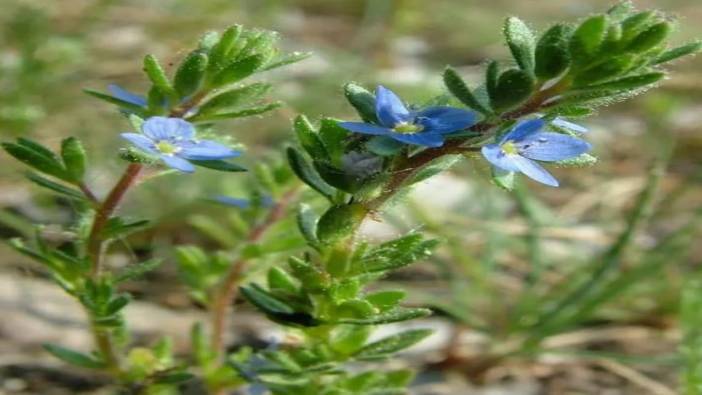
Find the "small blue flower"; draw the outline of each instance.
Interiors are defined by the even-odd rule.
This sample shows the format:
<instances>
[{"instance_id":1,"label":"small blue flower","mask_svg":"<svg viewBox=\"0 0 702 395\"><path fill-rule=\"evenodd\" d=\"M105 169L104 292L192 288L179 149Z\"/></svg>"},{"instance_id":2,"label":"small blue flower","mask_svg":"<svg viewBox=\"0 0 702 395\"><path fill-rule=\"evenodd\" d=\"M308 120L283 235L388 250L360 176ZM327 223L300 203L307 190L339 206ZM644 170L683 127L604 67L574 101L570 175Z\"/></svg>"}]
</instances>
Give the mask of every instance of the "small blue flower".
<instances>
[{"instance_id":1,"label":"small blue flower","mask_svg":"<svg viewBox=\"0 0 702 395\"><path fill-rule=\"evenodd\" d=\"M240 153L214 141L196 139L194 126L181 118L152 117L145 121L142 127L142 134L136 133L124 133L120 135L146 153L156 155L169 167L185 172L194 172L194 166L189 161L201 161L225 159L239 156Z\"/></svg>"},{"instance_id":2,"label":"small blue flower","mask_svg":"<svg viewBox=\"0 0 702 395\"><path fill-rule=\"evenodd\" d=\"M445 135L468 128L476 123L476 114L472 111L446 106L433 106L417 111L409 111L396 94L382 86L378 86L376 93L376 114L380 125L376 125L359 122L339 122L340 126L350 131L364 134L386 136L406 144L430 147L438 147L444 144Z\"/></svg>"},{"instance_id":3,"label":"small blue flower","mask_svg":"<svg viewBox=\"0 0 702 395\"><path fill-rule=\"evenodd\" d=\"M116 84L108 84L108 90L112 95L114 97L120 100L142 107L147 107L147 100L145 97L135 94L124 89Z\"/></svg>"},{"instance_id":4,"label":"small blue flower","mask_svg":"<svg viewBox=\"0 0 702 395\"><path fill-rule=\"evenodd\" d=\"M551 162L574 158L590 150L591 146L588 142L561 133L543 132L545 123L541 118L520 122L514 127L496 144L490 144L482 147L482 154L489 162L499 170L509 172L520 172L537 181L556 188L559 184L557 180L534 160Z\"/></svg>"},{"instance_id":5,"label":"small blue flower","mask_svg":"<svg viewBox=\"0 0 702 395\"><path fill-rule=\"evenodd\" d=\"M573 123L564 119L565 118L557 117L551 121L551 125L555 126L558 128L577 134L582 134L590 131L585 127L581 125Z\"/></svg>"}]
</instances>

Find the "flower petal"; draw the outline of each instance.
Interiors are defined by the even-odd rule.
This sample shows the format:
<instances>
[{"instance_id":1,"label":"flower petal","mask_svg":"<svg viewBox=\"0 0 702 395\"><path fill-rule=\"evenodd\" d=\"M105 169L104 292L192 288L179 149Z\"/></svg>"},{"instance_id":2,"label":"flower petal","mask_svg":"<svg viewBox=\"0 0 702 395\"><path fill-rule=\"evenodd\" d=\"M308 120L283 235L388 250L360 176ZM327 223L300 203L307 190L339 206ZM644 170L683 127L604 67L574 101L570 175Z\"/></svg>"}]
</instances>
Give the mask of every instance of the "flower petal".
<instances>
[{"instance_id":1,"label":"flower petal","mask_svg":"<svg viewBox=\"0 0 702 395\"><path fill-rule=\"evenodd\" d=\"M551 124L559 128L565 129L572 132L580 134L588 132L590 130L585 127L581 125L570 122L562 118L558 117L551 121Z\"/></svg>"},{"instance_id":2,"label":"flower petal","mask_svg":"<svg viewBox=\"0 0 702 395\"><path fill-rule=\"evenodd\" d=\"M559 133L547 132L540 132L531 135L527 138L516 143L516 146L522 156L535 160L546 161L558 161L576 157L590 150L591 146L588 142L574 137Z\"/></svg>"},{"instance_id":3,"label":"flower petal","mask_svg":"<svg viewBox=\"0 0 702 395\"><path fill-rule=\"evenodd\" d=\"M508 155L503 152L501 148L498 144L490 144L482 147L481 152L485 159L489 162L494 166L502 170L510 172L520 171L512 159L518 155Z\"/></svg>"},{"instance_id":4,"label":"flower petal","mask_svg":"<svg viewBox=\"0 0 702 395\"><path fill-rule=\"evenodd\" d=\"M182 149L176 154L181 157L190 160L213 160L230 158L239 156L240 152L235 151L225 145L209 140L202 140L198 141L187 141L177 144Z\"/></svg>"},{"instance_id":5,"label":"flower petal","mask_svg":"<svg viewBox=\"0 0 702 395\"><path fill-rule=\"evenodd\" d=\"M534 180L553 187L559 187L559 182L552 175L537 163L531 160L515 154L512 159L514 163L523 174Z\"/></svg>"},{"instance_id":6,"label":"flower petal","mask_svg":"<svg viewBox=\"0 0 702 395\"><path fill-rule=\"evenodd\" d=\"M141 134L133 133L122 133L120 136L130 142L138 148L146 152L151 153L159 153L156 149L153 141L147 137Z\"/></svg>"},{"instance_id":7,"label":"flower petal","mask_svg":"<svg viewBox=\"0 0 702 395\"><path fill-rule=\"evenodd\" d=\"M142 126L143 133L154 140L185 140L192 139L195 134L194 126L185 120L178 118L171 118L156 116L147 119Z\"/></svg>"},{"instance_id":8,"label":"flower petal","mask_svg":"<svg viewBox=\"0 0 702 395\"><path fill-rule=\"evenodd\" d=\"M166 165L177 170L184 172L190 173L194 172L195 168L191 163L184 159L173 155L161 155L160 157Z\"/></svg>"},{"instance_id":9,"label":"flower petal","mask_svg":"<svg viewBox=\"0 0 702 395\"><path fill-rule=\"evenodd\" d=\"M398 141L408 144L430 147L438 147L442 146L444 142L444 138L442 135L433 133L417 133L411 134L393 133L389 133L388 136Z\"/></svg>"},{"instance_id":10,"label":"flower petal","mask_svg":"<svg viewBox=\"0 0 702 395\"><path fill-rule=\"evenodd\" d=\"M471 111L459 108L444 106L435 106L426 108L416 113L417 118L417 122L425 127L425 131L434 133L445 134L465 129L475 124L477 119L476 114Z\"/></svg>"},{"instance_id":11,"label":"flower petal","mask_svg":"<svg viewBox=\"0 0 702 395\"><path fill-rule=\"evenodd\" d=\"M108 90L112 95L114 97L123 101L128 102L137 106L146 107L147 101L145 97L135 94L124 89L116 84L108 84Z\"/></svg>"},{"instance_id":12,"label":"flower petal","mask_svg":"<svg viewBox=\"0 0 702 395\"><path fill-rule=\"evenodd\" d=\"M365 134L376 135L387 135L392 132L390 129L366 123L358 122L339 122L338 125L343 128L353 132Z\"/></svg>"},{"instance_id":13,"label":"flower petal","mask_svg":"<svg viewBox=\"0 0 702 395\"><path fill-rule=\"evenodd\" d=\"M410 115L408 110L397 95L390 90L382 86L378 86L376 90L376 114L381 124L387 127L392 128L399 122L407 121Z\"/></svg>"},{"instance_id":14,"label":"flower petal","mask_svg":"<svg viewBox=\"0 0 702 395\"><path fill-rule=\"evenodd\" d=\"M501 144L509 140L515 141L519 141L540 130L545 126L545 122L541 119L532 119L534 120L519 121L511 130L511 131L504 135L499 143Z\"/></svg>"}]
</instances>

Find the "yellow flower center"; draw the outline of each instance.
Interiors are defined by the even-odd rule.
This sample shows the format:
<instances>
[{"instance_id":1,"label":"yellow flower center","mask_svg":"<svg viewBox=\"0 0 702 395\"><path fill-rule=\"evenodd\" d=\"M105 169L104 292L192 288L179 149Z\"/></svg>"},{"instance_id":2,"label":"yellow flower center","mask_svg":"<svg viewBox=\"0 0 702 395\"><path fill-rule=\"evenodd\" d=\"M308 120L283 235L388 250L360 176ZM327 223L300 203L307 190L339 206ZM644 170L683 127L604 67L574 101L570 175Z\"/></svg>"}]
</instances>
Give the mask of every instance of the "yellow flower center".
<instances>
[{"instance_id":1,"label":"yellow flower center","mask_svg":"<svg viewBox=\"0 0 702 395\"><path fill-rule=\"evenodd\" d=\"M412 134L420 132L425 128L421 125L407 122L400 122L395 125L393 129L394 132L404 134Z\"/></svg>"},{"instance_id":2,"label":"yellow flower center","mask_svg":"<svg viewBox=\"0 0 702 395\"><path fill-rule=\"evenodd\" d=\"M165 140L160 141L156 143L156 148L162 153L167 155L177 153L180 149L180 148L176 146Z\"/></svg>"},{"instance_id":3,"label":"yellow flower center","mask_svg":"<svg viewBox=\"0 0 702 395\"><path fill-rule=\"evenodd\" d=\"M518 150L516 146L512 140L507 141L501 145L501 149L505 154L509 155L518 154Z\"/></svg>"}]
</instances>

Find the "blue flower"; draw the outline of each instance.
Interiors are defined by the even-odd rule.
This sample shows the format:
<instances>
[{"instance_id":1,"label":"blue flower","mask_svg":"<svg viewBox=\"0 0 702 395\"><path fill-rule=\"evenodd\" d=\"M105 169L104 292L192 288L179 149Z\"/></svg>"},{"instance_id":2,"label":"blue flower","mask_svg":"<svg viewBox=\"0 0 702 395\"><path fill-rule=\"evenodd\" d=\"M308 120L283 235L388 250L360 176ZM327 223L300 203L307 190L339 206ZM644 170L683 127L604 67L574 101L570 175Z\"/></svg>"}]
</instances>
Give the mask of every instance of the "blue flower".
<instances>
[{"instance_id":1,"label":"blue flower","mask_svg":"<svg viewBox=\"0 0 702 395\"><path fill-rule=\"evenodd\" d=\"M156 155L169 167L185 172L194 172L194 165L189 161L202 161L217 160L235 157L241 154L215 141L195 139L195 127L181 118L151 117L145 121L142 127L142 134L136 133L124 133L120 135L146 153Z\"/></svg>"},{"instance_id":2,"label":"blue flower","mask_svg":"<svg viewBox=\"0 0 702 395\"><path fill-rule=\"evenodd\" d=\"M551 162L564 160L576 157L590 150L591 146L588 142L564 134L542 131L545 125L543 119L537 119L520 122L514 127L496 144L490 144L482 147L482 154L488 161L500 171L511 172L520 172L537 181L556 188L559 184L557 180L534 160Z\"/></svg>"},{"instance_id":3,"label":"blue flower","mask_svg":"<svg viewBox=\"0 0 702 395\"><path fill-rule=\"evenodd\" d=\"M476 123L476 114L472 111L446 106L433 106L417 111L409 111L396 94L382 86L378 86L376 93L376 115L380 125L357 122L339 122L340 126L350 131L364 134L386 136L406 144L430 147L438 147L444 144L445 135L468 128Z\"/></svg>"},{"instance_id":4,"label":"blue flower","mask_svg":"<svg viewBox=\"0 0 702 395\"><path fill-rule=\"evenodd\" d=\"M147 100L145 97L135 94L124 89L116 84L108 84L108 90L112 95L114 97L118 99L135 105L141 107L147 107Z\"/></svg>"}]
</instances>

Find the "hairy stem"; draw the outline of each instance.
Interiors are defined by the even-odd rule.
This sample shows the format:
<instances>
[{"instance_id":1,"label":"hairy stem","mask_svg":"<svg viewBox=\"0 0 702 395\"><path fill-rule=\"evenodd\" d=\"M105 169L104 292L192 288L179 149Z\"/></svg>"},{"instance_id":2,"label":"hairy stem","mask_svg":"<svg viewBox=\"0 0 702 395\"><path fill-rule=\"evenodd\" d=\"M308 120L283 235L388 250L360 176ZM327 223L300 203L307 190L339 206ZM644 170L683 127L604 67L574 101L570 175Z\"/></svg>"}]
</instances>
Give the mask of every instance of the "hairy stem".
<instances>
[{"instance_id":1,"label":"hairy stem","mask_svg":"<svg viewBox=\"0 0 702 395\"><path fill-rule=\"evenodd\" d=\"M229 271L218 287L214 290L211 306L211 345L213 349L217 351L220 357L224 356L224 332L228 322L228 318L232 310L230 307L232 302L236 299L238 292L238 286L248 265L248 259L240 258L233 262ZM270 227L282 219L285 215L286 210L296 195L297 188L292 188L281 197L270 211L268 215L263 222L252 228L246 239L246 243L254 243L260 240L265 234Z\"/></svg>"}]
</instances>

